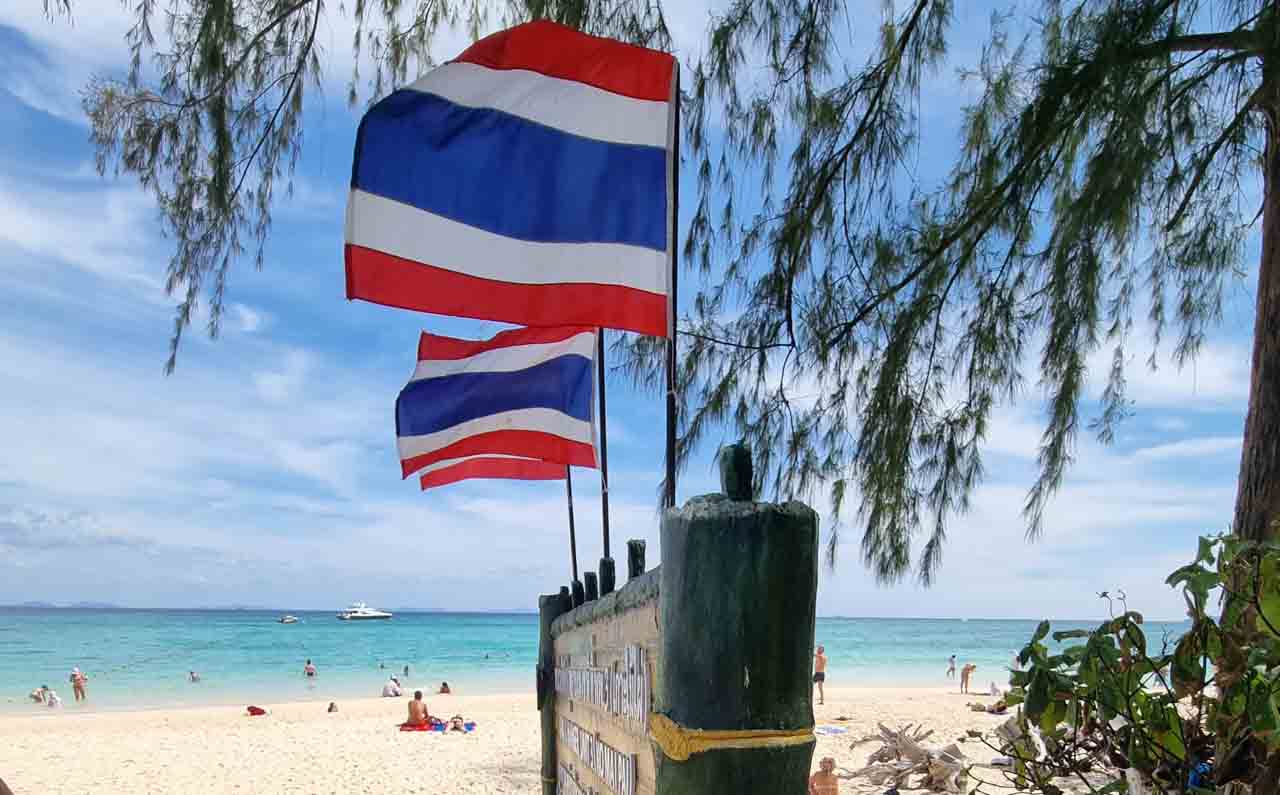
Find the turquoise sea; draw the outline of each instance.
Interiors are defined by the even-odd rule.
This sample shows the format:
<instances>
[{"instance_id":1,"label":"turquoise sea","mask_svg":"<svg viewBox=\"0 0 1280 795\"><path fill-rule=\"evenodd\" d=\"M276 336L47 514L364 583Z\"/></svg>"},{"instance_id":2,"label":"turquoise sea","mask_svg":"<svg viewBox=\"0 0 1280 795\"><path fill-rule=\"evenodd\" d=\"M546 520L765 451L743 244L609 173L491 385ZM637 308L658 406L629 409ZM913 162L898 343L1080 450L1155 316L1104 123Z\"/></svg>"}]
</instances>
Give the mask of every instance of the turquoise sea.
<instances>
[{"instance_id":1,"label":"turquoise sea","mask_svg":"<svg viewBox=\"0 0 1280 795\"><path fill-rule=\"evenodd\" d=\"M401 612L389 621L342 622L331 612L298 612L299 624L279 625L279 611L252 611L0 608L0 711L32 711L24 695L42 683L52 686L72 709L69 671L77 665L89 675L89 708L132 709L205 704L244 704L376 696L388 675L409 666L408 688L434 688L444 679L458 692L517 692L533 689L538 619L532 614ZM948 655L979 665L975 681L984 688L989 681L1006 682L1014 651L1022 647L1036 626L1035 621L1005 620L818 618L817 641L827 647L831 685L942 685ZM1161 639L1179 637L1186 625L1148 623L1149 642L1158 648ZM319 677L308 682L300 673L308 657L318 667ZM1054 629L1092 628L1097 622L1054 622ZM203 680L192 685L186 675L194 668Z\"/></svg>"}]
</instances>

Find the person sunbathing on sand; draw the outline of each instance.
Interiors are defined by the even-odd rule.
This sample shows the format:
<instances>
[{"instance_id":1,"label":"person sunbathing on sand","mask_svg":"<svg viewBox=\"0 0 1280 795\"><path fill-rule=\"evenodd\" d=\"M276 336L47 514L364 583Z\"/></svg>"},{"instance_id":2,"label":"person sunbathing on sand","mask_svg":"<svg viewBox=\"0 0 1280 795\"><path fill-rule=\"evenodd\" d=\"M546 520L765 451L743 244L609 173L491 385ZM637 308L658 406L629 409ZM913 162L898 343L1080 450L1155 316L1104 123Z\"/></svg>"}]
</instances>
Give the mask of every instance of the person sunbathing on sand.
<instances>
[{"instance_id":1,"label":"person sunbathing on sand","mask_svg":"<svg viewBox=\"0 0 1280 795\"><path fill-rule=\"evenodd\" d=\"M428 724L429 715L426 704L422 700L423 696L422 691L419 690L414 692L414 698L408 704L408 719L405 725L419 726Z\"/></svg>"},{"instance_id":2,"label":"person sunbathing on sand","mask_svg":"<svg viewBox=\"0 0 1280 795\"><path fill-rule=\"evenodd\" d=\"M451 694L451 690L447 682L442 681L438 694Z\"/></svg>"}]
</instances>

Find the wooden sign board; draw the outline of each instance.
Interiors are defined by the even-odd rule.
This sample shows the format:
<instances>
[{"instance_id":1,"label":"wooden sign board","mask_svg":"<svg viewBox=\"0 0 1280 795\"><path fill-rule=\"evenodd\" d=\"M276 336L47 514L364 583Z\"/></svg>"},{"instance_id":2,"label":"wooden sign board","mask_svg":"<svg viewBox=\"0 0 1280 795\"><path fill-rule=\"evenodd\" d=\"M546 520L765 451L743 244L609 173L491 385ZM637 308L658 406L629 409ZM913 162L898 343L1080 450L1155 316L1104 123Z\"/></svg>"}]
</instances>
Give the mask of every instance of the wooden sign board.
<instances>
[{"instance_id":1,"label":"wooden sign board","mask_svg":"<svg viewBox=\"0 0 1280 795\"><path fill-rule=\"evenodd\" d=\"M557 618L552 629L555 658L555 694L557 781L559 795L655 795L655 762L647 731L661 648L661 631L657 589L657 570L632 582L618 592Z\"/></svg>"}]
</instances>

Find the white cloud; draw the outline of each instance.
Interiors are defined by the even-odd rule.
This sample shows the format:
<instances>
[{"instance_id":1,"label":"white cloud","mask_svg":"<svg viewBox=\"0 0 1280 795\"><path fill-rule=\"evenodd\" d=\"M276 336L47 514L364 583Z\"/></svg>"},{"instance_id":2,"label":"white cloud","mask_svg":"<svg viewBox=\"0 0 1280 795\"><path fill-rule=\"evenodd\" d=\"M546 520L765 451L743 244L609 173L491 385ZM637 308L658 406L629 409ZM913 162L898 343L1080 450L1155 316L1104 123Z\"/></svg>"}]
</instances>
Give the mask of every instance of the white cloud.
<instances>
[{"instance_id":1,"label":"white cloud","mask_svg":"<svg viewBox=\"0 0 1280 795\"><path fill-rule=\"evenodd\" d=\"M281 365L277 368L256 373L253 377L258 394L265 400L275 403L285 403L298 396L314 364L314 357L307 351L296 349L285 352Z\"/></svg>"},{"instance_id":2,"label":"white cloud","mask_svg":"<svg viewBox=\"0 0 1280 795\"><path fill-rule=\"evenodd\" d=\"M32 270L60 263L95 275L128 283L146 292L152 301L163 300L162 269L148 264L145 253L151 240L147 228L154 215L152 200L139 190L108 183L96 190L70 190L64 185L53 188L0 175L0 240L16 245L31 256L0 260L0 269L23 273L29 278Z\"/></svg>"},{"instance_id":3,"label":"white cloud","mask_svg":"<svg viewBox=\"0 0 1280 795\"><path fill-rule=\"evenodd\" d=\"M1230 453L1238 457L1242 442L1242 437L1238 436L1228 437L1209 437L1186 439L1145 448L1139 450L1134 453L1135 457L1142 460L1160 460L1209 457Z\"/></svg>"},{"instance_id":4,"label":"white cloud","mask_svg":"<svg viewBox=\"0 0 1280 795\"><path fill-rule=\"evenodd\" d=\"M250 334L259 331L267 324L269 319L266 314L241 303L232 303L228 307L234 321L236 329L242 333Z\"/></svg>"}]
</instances>

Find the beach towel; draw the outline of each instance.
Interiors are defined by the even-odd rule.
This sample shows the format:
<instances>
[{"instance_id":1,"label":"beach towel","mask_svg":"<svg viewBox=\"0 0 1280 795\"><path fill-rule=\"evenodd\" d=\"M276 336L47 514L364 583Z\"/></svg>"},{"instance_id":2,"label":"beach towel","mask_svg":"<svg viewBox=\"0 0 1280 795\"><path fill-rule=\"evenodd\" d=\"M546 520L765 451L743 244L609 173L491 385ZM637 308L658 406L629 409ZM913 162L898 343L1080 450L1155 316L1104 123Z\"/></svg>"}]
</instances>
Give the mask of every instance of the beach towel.
<instances>
[{"instance_id":1,"label":"beach towel","mask_svg":"<svg viewBox=\"0 0 1280 795\"><path fill-rule=\"evenodd\" d=\"M399 726L399 730L403 732L424 732L437 730L435 726L431 724L411 724L406 722Z\"/></svg>"},{"instance_id":2,"label":"beach towel","mask_svg":"<svg viewBox=\"0 0 1280 795\"><path fill-rule=\"evenodd\" d=\"M260 716L268 714L265 709L255 706L247 706L247 712L249 716Z\"/></svg>"},{"instance_id":3,"label":"beach towel","mask_svg":"<svg viewBox=\"0 0 1280 795\"><path fill-rule=\"evenodd\" d=\"M819 726L814 729L814 733L820 735L834 735L845 734L850 730L846 727L826 726Z\"/></svg>"}]
</instances>

